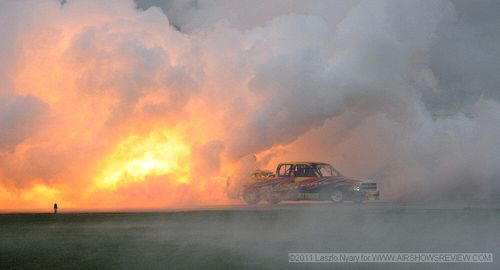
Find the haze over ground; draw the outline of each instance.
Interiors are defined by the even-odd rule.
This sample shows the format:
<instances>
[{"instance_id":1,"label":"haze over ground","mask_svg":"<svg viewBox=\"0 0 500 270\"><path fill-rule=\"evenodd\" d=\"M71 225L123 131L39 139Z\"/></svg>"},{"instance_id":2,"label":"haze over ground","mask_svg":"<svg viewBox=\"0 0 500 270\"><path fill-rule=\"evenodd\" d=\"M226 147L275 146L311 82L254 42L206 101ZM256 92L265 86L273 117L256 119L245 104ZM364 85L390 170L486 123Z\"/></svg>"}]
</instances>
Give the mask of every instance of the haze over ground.
<instances>
[{"instance_id":1,"label":"haze over ground","mask_svg":"<svg viewBox=\"0 0 500 270\"><path fill-rule=\"evenodd\" d=\"M499 213L498 208L466 208L454 206L432 205L398 205L393 203L357 204L304 204L231 208L205 211L198 211L135 213L74 213L57 215L45 214L14 214L0 215L0 268L31 269L166 269L371 269L498 269ZM289 252L318 252L322 253L365 252L459 252L493 253L493 263L288 263Z\"/></svg>"}]
</instances>

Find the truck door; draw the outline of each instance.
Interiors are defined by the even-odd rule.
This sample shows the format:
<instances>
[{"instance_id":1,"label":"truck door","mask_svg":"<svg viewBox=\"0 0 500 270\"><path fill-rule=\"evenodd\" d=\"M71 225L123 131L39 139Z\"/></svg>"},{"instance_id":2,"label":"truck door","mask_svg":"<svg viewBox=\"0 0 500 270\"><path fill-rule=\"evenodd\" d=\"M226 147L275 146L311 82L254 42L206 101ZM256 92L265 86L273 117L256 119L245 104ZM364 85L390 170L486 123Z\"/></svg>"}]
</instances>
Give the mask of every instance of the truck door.
<instances>
[{"instance_id":1,"label":"truck door","mask_svg":"<svg viewBox=\"0 0 500 270\"><path fill-rule=\"evenodd\" d=\"M310 165L306 164L299 164L295 165L292 171L292 174L293 180L295 184L299 184L307 182L315 181L317 177L316 176L313 169Z\"/></svg>"},{"instance_id":2,"label":"truck door","mask_svg":"<svg viewBox=\"0 0 500 270\"><path fill-rule=\"evenodd\" d=\"M315 191L315 187L314 184L318 179L311 165L307 164L298 164L294 166L292 173L294 183L298 192L298 200L319 200L319 193Z\"/></svg>"}]
</instances>

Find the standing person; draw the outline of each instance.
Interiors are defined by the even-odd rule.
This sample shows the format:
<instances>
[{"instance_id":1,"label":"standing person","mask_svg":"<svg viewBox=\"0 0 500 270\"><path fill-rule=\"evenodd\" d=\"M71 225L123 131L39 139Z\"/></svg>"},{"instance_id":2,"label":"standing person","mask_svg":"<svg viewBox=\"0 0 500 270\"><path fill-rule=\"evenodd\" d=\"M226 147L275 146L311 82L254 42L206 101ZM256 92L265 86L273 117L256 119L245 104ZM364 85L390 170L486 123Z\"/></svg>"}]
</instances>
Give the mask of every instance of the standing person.
<instances>
[{"instance_id":1,"label":"standing person","mask_svg":"<svg viewBox=\"0 0 500 270\"><path fill-rule=\"evenodd\" d=\"M57 202L56 204L55 202L53 207L54 209L54 214L57 214L58 208Z\"/></svg>"}]
</instances>

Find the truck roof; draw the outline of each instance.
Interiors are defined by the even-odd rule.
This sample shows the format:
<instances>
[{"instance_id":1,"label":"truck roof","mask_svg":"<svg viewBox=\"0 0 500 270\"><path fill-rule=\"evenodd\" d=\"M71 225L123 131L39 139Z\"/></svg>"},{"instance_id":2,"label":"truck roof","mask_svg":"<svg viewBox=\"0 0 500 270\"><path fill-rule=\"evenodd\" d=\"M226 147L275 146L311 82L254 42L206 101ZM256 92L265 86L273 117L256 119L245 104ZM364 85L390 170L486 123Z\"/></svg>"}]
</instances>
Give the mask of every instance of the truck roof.
<instances>
[{"instance_id":1,"label":"truck roof","mask_svg":"<svg viewBox=\"0 0 500 270\"><path fill-rule=\"evenodd\" d=\"M292 164L296 165L298 164L315 165L329 165L328 163L322 162L318 162L302 161L292 161L288 162L282 162L278 164L278 166L284 164Z\"/></svg>"}]
</instances>

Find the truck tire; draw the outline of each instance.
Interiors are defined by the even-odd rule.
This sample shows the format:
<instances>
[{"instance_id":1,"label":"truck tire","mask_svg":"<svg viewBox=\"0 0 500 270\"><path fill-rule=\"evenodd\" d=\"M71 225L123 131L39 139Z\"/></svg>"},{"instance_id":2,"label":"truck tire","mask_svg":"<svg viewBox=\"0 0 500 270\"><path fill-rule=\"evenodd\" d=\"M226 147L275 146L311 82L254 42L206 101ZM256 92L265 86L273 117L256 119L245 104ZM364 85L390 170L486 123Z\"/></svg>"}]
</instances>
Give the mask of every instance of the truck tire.
<instances>
[{"instance_id":1,"label":"truck tire","mask_svg":"<svg viewBox=\"0 0 500 270\"><path fill-rule=\"evenodd\" d=\"M344 193L339 189L333 189L330 193L330 200L334 203L340 203L344 201Z\"/></svg>"},{"instance_id":2,"label":"truck tire","mask_svg":"<svg viewBox=\"0 0 500 270\"><path fill-rule=\"evenodd\" d=\"M258 204L261 198L261 196L258 190L254 188L247 188L249 189L245 189L243 193L243 198L246 203L250 205L253 205Z\"/></svg>"}]
</instances>

